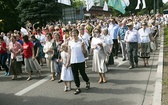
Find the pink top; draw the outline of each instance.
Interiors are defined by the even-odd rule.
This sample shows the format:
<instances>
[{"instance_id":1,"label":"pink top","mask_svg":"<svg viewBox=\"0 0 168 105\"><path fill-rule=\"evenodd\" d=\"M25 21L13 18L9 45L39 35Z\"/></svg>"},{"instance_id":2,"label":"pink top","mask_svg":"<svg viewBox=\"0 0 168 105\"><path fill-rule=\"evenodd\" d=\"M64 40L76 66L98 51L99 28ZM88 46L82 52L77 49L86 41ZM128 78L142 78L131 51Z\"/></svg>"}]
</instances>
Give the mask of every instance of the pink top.
<instances>
[{"instance_id":1,"label":"pink top","mask_svg":"<svg viewBox=\"0 0 168 105\"><path fill-rule=\"evenodd\" d=\"M22 49L22 45L18 42L16 41L13 45L13 42L10 42L9 45L9 49L11 52L11 59L14 59L17 55L21 55Z\"/></svg>"}]
</instances>

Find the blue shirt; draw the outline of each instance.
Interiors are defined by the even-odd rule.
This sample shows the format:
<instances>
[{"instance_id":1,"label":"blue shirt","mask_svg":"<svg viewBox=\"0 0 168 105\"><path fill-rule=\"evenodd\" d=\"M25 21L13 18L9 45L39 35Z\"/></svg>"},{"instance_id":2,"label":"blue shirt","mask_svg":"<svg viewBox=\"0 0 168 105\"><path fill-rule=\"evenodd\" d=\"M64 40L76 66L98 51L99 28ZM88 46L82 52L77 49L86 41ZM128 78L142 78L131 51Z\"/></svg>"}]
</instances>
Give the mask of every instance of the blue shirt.
<instances>
[{"instance_id":1,"label":"blue shirt","mask_svg":"<svg viewBox=\"0 0 168 105\"><path fill-rule=\"evenodd\" d=\"M122 27L120 27L118 31L118 36L120 36L120 40L124 40L125 34L128 29L128 27L126 26Z\"/></svg>"},{"instance_id":2,"label":"blue shirt","mask_svg":"<svg viewBox=\"0 0 168 105\"><path fill-rule=\"evenodd\" d=\"M18 41L23 47L23 41L19 39Z\"/></svg>"},{"instance_id":3,"label":"blue shirt","mask_svg":"<svg viewBox=\"0 0 168 105\"><path fill-rule=\"evenodd\" d=\"M120 25L114 24L109 31L110 31L110 35L112 39L117 39L119 26Z\"/></svg>"}]
</instances>

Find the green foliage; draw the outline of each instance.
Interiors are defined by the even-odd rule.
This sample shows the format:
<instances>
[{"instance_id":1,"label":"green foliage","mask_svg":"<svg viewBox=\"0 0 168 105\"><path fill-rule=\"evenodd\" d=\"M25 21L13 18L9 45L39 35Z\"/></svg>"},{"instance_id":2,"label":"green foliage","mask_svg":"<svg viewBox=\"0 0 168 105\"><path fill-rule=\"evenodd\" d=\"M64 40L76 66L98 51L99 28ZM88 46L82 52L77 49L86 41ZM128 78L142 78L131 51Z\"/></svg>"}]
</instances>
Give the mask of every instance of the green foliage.
<instances>
[{"instance_id":1,"label":"green foliage","mask_svg":"<svg viewBox=\"0 0 168 105\"><path fill-rule=\"evenodd\" d=\"M163 10L168 9L168 2L164 3L166 4L163 4Z\"/></svg>"},{"instance_id":2,"label":"green foliage","mask_svg":"<svg viewBox=\"0 0 168 105\"><path fill-rule=\"evenodd\" d=\"M19 13L18 12L15 8L18 4L18 1L16 0L0 0L0 20L2 20L2 22L0 22L0 31L4 31L5 32L16 29L19 29L20 25L19 27L19 22L18 17Z\"/></svg>"},{"instance_id":3,"label":"green foliage","mask_svg":"<svg viewBox=\"0 0 168 105\"><path fill-rule=\"evenodd\" d=\"M25 22L29 20L29 21L33 23L37 22L41 22L40 23L41 26L46 24L46 22L50 21L59 20L60 17L61 19L62 5L56 2L54 1L56 0L20 0L20 1L17 7L16 7L20 12L20 13L19 17L21 18L21 22Z\"/></svg>"},{"instance_id":4,"label":"green foliage","mask_svg":"<svg viewBox=\"0 0 168 105\"><path fill-rule=\"evenodd\" d=\"M72 2L72 6L76 8L77 9L79 9L80 6L83 5L83 2L79 0L76 0Z\"/></svg>"}]
</instances>

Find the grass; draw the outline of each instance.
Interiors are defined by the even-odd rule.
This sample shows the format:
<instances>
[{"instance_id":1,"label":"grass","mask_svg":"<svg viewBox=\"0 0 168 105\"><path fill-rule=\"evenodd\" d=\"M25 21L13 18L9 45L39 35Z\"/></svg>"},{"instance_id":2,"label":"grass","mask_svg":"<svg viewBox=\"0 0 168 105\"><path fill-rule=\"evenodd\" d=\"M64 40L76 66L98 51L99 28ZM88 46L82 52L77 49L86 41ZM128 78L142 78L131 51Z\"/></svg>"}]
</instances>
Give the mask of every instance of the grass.
<instances>
[{"instance_id":1,"label":"grass","mask_svg":"<svg viewBox=\"0 0 168 105\"><path fill-rule=\"evenodd\" d=\"M164 32L165 37L164 42L164 63L163 74L162 87L163 85L162 90L162 105L168 105L168 97L167 99L168 95L168 27L165 27Z\"/></svg>"}]
</instances>

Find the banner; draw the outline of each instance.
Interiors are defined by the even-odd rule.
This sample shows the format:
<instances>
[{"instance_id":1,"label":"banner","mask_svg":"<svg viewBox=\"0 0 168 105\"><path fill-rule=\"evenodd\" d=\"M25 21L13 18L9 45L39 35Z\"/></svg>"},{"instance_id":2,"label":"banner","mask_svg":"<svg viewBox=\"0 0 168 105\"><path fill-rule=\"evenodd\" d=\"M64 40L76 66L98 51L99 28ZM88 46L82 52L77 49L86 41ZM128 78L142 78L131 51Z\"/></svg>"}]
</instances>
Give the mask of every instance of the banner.
<instances>
[{"instance_id":1,"label":"banner","mask_svg":"<svg viewBox=\"0 0 168 105\"><path fill-rule=\"evenodd\" d=\"M90 9L94 4L93 0L86 0L86 10L89 11Z\"/></svg>"},{"instance_id":2,"label":"banner","mask_svg":"<svg viewBox=\"0 0 168 105\"><path fill-rule=\"evenodd\" d=\"M113 7L115 9L119 11L124 14L125 13L126 3L122 0L108 0L108 5Z\"/></svg>"},{"instance_id":3,"label":"banner","mask_svg":"<svg viewBox=\"0 0 168 105\"><path fill-rule=\"evenodd\" d=\"M71 4L70 0L58 0L58 3L61 3L67 5L71 5Z\"/></svg>"},{"instance_id":4,"label":"banner","mask_svg":"<svg viewBox=\"0 0 168 105\"><path fill-rule=\"evenodd\" d=\"M104 11L108 11L108 6L106 1L105 1L103 9Z\"/></svg>"}]
</instances>

